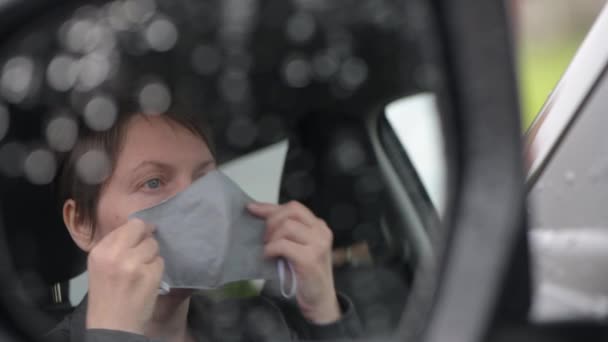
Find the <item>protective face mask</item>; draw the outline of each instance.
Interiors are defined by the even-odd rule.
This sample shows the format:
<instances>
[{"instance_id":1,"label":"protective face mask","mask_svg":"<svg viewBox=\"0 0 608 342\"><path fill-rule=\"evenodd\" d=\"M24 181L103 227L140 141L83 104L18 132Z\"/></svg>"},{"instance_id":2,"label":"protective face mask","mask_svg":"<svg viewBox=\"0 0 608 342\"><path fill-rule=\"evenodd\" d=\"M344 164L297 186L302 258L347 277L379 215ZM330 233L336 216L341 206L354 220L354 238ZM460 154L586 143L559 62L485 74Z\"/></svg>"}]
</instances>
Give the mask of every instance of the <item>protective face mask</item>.
<instances>
[{"instance_id":1,"label":"protective face mask","mask_svg":"<svg viewBox=\"0 0 608 342\"><path fill-rule=\"evenodd\" d=\"M287 298L293 297L297 289L297 280L290 264L282 259L267 260L263 255L263 239L266 226L264 221L250 214L245 206L253 200L246 194L231 180L219 171L212 171L197 180L189 187L175 196L155 206L137 212L132 215L156 226L155 234L159 244L160 254L164 259L165 267L160 290L161 294L167 293L174 288L201 289L215 289L228 283L245 280L264 279L271 288L279 288L282 295ZM288 281L291 288L286 289Z\"/></svg>"}]
</instances>

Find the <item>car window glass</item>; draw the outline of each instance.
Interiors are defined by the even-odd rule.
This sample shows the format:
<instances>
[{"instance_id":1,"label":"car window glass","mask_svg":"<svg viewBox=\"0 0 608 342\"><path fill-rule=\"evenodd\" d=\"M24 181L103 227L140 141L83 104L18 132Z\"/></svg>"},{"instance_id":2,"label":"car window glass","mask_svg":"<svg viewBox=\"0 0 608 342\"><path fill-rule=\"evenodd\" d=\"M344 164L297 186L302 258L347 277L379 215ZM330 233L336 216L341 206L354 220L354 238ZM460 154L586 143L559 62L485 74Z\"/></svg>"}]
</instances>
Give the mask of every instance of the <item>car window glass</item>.
<instances>
[{"instance_id":1,"label":"car window glass","mask_svg":"<svg viewBox=\"0 0 608 342\"><path fill-rule=\"evenodd\" d=\"M601 0L589 0L573 2L566 0L553 1L549 0L510 0L512 6L519 77L523 127L525 129L530 125L567 67L594 20L605 2Z\"/></svg>"},{"instance_id":2,"label":"car window glass","mask_svg":"<svg viewBox=\"0 0 608 342\"><path fill-rule=\"evenodd\" d=\"M532 181L530 194L532 231L530 235L533 258L535 262L535 278L536 293L532 313L534 319L544 321L587 318L602 319L608 315L605 304L608 293L605 286L605 257L602 246L607 236L605 211L602 206L606 192L602 179L605 167L605 147L604 121L605 95L608 90L605 73L606 53L600 53L601 27L605 27L608 12L604 9L600 14L589 38L585 40L584 47L577 55L575 62L564 79L564 83L553 93L554 101L546 109L541 120L535 124L537 132L530 136L537 144L532 143L530 152L534 158L535 147L555 143L555 150L544 167ZM572 112L561 110L564 104L560 97L571 95L566 89L582 76L595 82L587 93L580 94L583 99L578 107L571 108ZM584 66L593 64L597 69L588 68L588 75L572 74L571 70L584 70ZM564 134L564 126L550 124L560 121L560 115L565 119L572 120ZM589 63L589 57L597 56L595 63Z\"/></svg>"},{"instance_id":3,"label":"car window glass","mask_svg":"<svg viewBox=\"0 0 608 342\"><path fill-rule=\"evenodd\" d=\"M447 167L444 152L444 143L440 119L434 96L430 92L406 97L390 103L386 108L386 116L399 139L407 155L410 159L426 191L438 213L442 216L445 212L446 196Z\"/></svg>"}]
</instances>

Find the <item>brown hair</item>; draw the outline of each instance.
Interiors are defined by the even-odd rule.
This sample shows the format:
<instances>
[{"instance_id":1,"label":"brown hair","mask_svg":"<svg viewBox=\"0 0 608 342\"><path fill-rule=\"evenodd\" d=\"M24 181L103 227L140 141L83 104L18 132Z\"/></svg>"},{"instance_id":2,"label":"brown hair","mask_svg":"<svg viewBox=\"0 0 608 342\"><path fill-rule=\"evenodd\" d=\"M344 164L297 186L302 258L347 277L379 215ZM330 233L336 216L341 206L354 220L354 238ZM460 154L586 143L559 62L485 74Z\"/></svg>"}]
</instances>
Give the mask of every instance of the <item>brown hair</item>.
<instances>
[{"instance_id":1,"label":"brown hair","mask_svg":"<svg viewBox=\"0 0 608 342\"><path fill-rule=\"evenodd\" d=\"M90 225L92 229L92 238L95 233L95 224L97 212L97 206L100 194L108 178L113 172L118 155L121 149L128 124L132 119L138 115L145 117L148 115L139 112L129 111L119 116L113 126L107 130L99 132L90 130L83 126L74 147L65 157L61 167L57 190L58 196L58 203L62 209L65 202L70 199L75 201L78 212L77 219L78 223L85 223ZM105 176L103 181L95 183L86 182L78 173L77 166L78 162L83 155L92 150L101 151L107 155L110 163L108 172ZM213 147L209 138L210 132L200 119L190 116L169 112L161 115L165 119L186 129L202 139L206 143L213 154Z\"/></svg>"}]
</instances>

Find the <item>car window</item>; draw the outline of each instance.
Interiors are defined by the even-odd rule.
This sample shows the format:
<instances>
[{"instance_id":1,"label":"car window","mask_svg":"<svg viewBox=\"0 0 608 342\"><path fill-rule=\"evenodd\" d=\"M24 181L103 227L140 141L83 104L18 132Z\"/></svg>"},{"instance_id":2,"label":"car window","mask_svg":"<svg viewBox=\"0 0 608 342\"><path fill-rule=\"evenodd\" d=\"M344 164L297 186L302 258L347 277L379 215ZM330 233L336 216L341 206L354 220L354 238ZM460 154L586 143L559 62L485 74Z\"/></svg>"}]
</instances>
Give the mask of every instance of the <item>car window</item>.
<instances>
[{"instance_id":1,"label":"car window","mask_svg":"<svg viewBox=\"0 0 608 342\"><path fill-rule=\"evenodd\" d=\"M522 125L525 130L536 117L545 101L563 74L594 20L605 2L601 0L587 0L574 2L566 0L512 0L513 25L518 66L522 115Z\"/></svg>"},{"instance_id":2,"label":"car window","mask_svg":"<svg viewBox=\"0 0 608 342\"><path fill-rule=\"evenodd\" d=\"M608 13L604 7L592 28L558 86L554 91L528 135L527 153L529 158L530 213L532 230L530 235L535 274L536 293L532 313L534 319L544 321L587 318L602 319L608 314L605 303L608 293L602 276L607 269L601 245L605 244L607 233L605 211L602 206L606 192L602 180L605 149L604 121L605 96L608 91L605 70L608 60L608 54L603 47L603 33L608 23Z\"/></svg>"},{"instance_id":3,"label":"car window","mask_svg":"<svg viewBox=\"0 0 608 342\"><path fill-rule=\"evenodd\" d=\"M429 92L410 96L392 102L385 108L386 116L411 162L426 191L439 215L443 216L447 199L446 191L447 174L447 165L444 153L444 140L440 118L434 95Z\"/></svg>"}]
</instances>

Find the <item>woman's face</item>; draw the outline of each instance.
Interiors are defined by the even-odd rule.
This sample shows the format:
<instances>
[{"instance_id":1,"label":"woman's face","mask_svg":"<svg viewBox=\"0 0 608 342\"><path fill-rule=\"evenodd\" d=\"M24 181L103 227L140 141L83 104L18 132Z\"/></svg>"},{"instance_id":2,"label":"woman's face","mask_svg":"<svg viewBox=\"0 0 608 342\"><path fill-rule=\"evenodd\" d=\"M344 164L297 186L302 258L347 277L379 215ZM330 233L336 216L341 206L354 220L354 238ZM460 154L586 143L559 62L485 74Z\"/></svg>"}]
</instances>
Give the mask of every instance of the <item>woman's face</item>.
<instances>
[{"instance_id":1,"label":"woman's face","mask_svg":"<svg viewBox=\"0 0 608 342\"><path fill-rule=\"evenodd\" d=\"M119 151L113 172L100 193L97 209L95 240L99 240L113 230L127 222L129 216L136 211L152 206L174 195L188 187L193 181L215 168L215 162L207 145L201 138L182 126L159 116L142 117L137 114L127 125L122 147Z\"/></svg>"}]
</instances>

